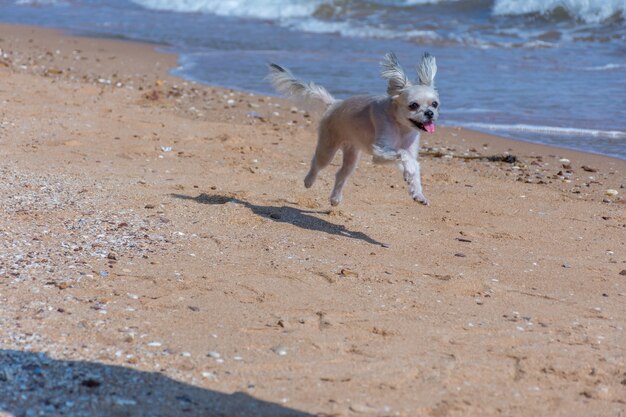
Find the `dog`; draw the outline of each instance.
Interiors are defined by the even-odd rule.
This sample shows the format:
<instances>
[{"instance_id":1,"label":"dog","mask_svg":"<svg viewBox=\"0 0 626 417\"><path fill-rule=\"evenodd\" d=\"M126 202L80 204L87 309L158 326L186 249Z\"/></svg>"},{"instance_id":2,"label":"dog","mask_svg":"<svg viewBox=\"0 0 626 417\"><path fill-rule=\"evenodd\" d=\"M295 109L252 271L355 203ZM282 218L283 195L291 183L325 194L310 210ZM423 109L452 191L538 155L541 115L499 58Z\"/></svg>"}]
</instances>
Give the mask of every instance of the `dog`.
<instances>
[{"instance_id":1,"label":"dog","mask_svg":"<svg viewBox=\"0 0 626 417\"><path fill-rule=\"evenodd\" d=\"M338 150L342 150L343 162L336 174L335 183L330 198L331 205L336 206L342 201L343 190L347 179L354 171L363 152L372 155L375 163L393 162L398 165L408 186L409 192L414 201L427 205L429 201L423 194L418 156L421 131L433 133L439 114L439 97L434 82L437 71L436 59L428 53L424 54L417 68L417 83L413 83L407 78L394 53L389 52L381 63L381 77L388 81L387 96L356 96L338 101L324 88L313 83L306 83L297 79L288 69L273 63L269 64L269 80L277 91L306 105L323 105L326 109L319 124L317 145L309 171L304 180L305 187L310 188L314 183L320 171L330 163Z\"/></svg>"}]
</instances>

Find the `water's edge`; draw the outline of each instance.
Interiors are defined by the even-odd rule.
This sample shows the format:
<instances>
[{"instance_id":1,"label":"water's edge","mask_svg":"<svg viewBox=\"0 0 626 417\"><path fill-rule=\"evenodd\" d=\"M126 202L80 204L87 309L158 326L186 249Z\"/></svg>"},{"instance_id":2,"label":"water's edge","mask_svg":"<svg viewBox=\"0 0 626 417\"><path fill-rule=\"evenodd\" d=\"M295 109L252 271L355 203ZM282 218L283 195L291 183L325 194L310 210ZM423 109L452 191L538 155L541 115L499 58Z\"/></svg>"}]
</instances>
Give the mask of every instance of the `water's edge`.
<instances>
[{"instance_id":1,"label":"water's edge","mask_svg":"<svg viewBox=\"0 0 626 417\"><path fill-rule=\"evenodd\" d=\"M0 25L13 26L27 28L53 30L61 36L85 38L97 40L102 39L108 41L130 43L143 47L162 55L175 56L176 65L166 69L167 74L182 81L191 82L209 87L232 90L264 96L277 98L281 96L275 94L236 87L211 83L184 74L184 68L182 62L184 54L174 46L163 43L151 42L126 36L75 30L59 27L43 26L0 22ZM553 154L558 155L560 151L605 158L622 162L626 161L626 158L585 149L554 145L517 137L511 137L496 131L488 129L481 129L455 124L450 124L443 122L440 126L453 129L458 128L495 138L500 141L526 144L545 150L544 154Z\"/></svg>"}]
</instances>

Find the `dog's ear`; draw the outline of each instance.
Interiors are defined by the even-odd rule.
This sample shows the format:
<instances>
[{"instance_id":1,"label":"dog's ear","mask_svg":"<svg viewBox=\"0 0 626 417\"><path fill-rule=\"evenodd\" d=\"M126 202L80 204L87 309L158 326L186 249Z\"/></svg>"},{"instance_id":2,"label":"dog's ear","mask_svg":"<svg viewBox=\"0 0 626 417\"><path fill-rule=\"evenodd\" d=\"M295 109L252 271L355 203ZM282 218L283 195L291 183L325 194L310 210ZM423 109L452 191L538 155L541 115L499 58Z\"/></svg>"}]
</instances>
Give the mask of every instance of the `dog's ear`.
<instances>
[{"instance_id":1,"label":"dog's ear","mask_svg":"<svg viewBox=\"0 0 626 417\"><path fill-rule=\"evenodd\" d=\"M398 62L396 55L392 52L390 52L385 55L384 59L381 63L381 77L389 81L387 92L389 96L393 97L399 95L403 89L411 85L402 68Z\"/></svg>"},{"instance_id":2,"label":"dog's ear","mask_svg":"<svg viewBox=\"0 0 626 417\"><path fill-rule=\"evenodd\" d=\"M437 71L437 66L435 57L426 52L423 56L419 65L417 69L418 79L419 84L425 86L434 87L434 81Z\"/></svg>"}]
</instances>

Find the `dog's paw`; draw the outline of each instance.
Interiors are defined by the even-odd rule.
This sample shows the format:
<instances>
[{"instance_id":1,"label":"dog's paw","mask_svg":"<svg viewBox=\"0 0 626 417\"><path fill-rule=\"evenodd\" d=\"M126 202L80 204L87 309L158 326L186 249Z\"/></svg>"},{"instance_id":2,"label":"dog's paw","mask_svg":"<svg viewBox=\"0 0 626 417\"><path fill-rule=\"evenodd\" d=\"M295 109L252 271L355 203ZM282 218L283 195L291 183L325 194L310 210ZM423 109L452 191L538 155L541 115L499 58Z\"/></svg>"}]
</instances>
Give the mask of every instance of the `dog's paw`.
<instances>
[{"instance_id":1,"label":"dog's paw","mask_svg":"<svg viewBox=\"0 0 626 417\"><path fill-rule=\"evenodd\" d=\"M427 206L431 205L430 204L429 200L422 194L418 195L414 195L413 197L413 200Z\"/></svg>"},{"instance_id":2,"label":"dog's paw","mask_svg":"<svg viewBox=\"0 0 626 417\"><path fill-rule=\"evenodd\" d=\"M307 189L311 187L314 183L316 178L314 177L316 176L308 175L307 175L304 180L304 185Z\"/></svg>"},{"instance_id":3,"label":"dog's paw","mask_svg":"<svg viewBox=\"0 0 626 417\"><path fill-rule=\"evenodd\" d=\"M336 206L339 205L342 200L342 196L336 196L334 195L330 197L330 202L332 206Z\"/></svg>"}]
</instances>

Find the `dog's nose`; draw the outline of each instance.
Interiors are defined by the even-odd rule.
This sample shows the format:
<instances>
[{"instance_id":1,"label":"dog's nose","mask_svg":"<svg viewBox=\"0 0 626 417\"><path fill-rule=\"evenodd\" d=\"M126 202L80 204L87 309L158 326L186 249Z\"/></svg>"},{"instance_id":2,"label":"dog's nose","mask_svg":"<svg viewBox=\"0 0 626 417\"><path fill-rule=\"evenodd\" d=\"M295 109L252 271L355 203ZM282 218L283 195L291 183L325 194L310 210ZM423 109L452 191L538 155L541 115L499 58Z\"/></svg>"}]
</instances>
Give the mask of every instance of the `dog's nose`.
<instances>
[{"instance_id":1,"label":"dog's nose","mask_svg":"<svg viewBox=\"0 0 626 417\"><path fill-rule=\"evenodd\" d=\"M424 112L424 115L429 118L431 118L435 115L434 114L432 110L428 110Z\"/></svg>"}]
</instances>

